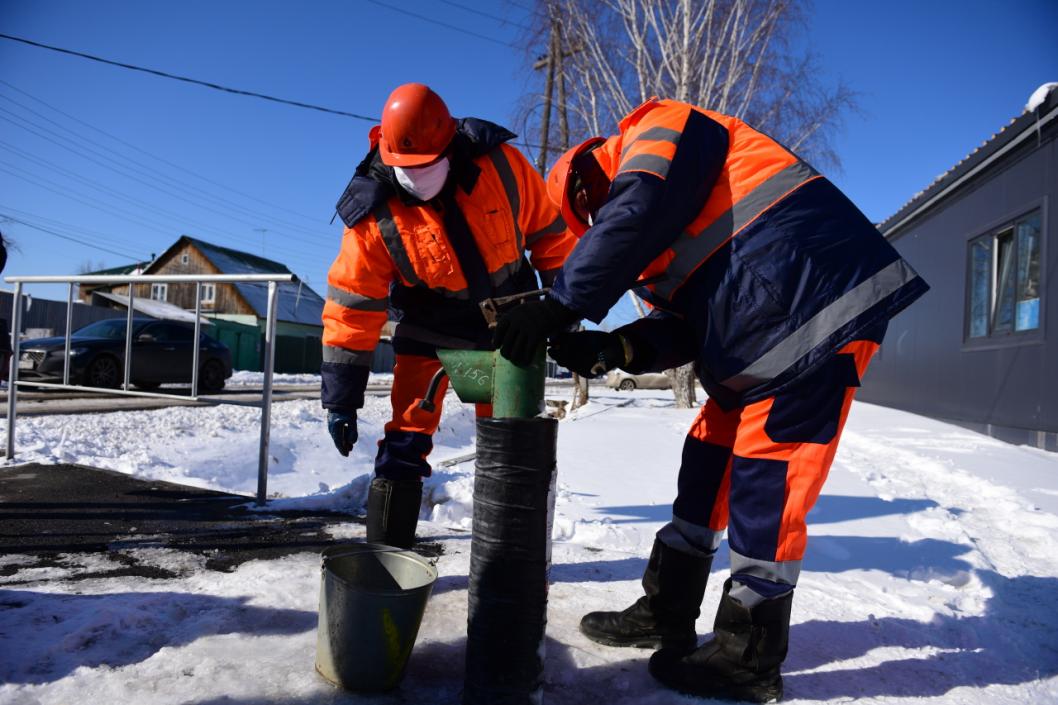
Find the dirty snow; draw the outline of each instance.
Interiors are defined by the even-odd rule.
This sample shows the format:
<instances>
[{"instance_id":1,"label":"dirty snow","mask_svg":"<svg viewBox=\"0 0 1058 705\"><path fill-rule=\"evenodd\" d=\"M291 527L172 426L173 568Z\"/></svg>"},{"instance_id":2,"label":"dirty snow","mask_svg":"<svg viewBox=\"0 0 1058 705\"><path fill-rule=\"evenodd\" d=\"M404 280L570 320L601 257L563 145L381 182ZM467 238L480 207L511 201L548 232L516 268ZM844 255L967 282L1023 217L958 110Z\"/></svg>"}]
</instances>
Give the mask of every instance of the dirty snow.
<instances>
[{"instance_id":1,"label":"dirty snow","mask_svg":"<svg viewBox=\"0 0 1058 705\"><path fill-rule=\"evenodd\" d=\"M941 422L866 404L856 404L824 494L810 516L812 537L797 595L785 674L788 702L941 703L1058 703L1058 495L1058 456L1007 444ZM438 468L427 482L419 532L444 546L436 585L403 686L392 696L368 699L336 691L313 672L319 566L313 554L245 563L229 574L205 570L200 557L162 549L137 549L137 558L177 573L174 579L107 578L64 583L62 578L116 559L103 555L67 555L55 567L27 569L22 555L0 557L0 705L46 705L75 702L164 704L459 703L465 633L473 461ZM562 422L546 670L546 703L697 703L657 687L645 670L647 652L601 647L580 636L575 625L586 610L624 606L634 600L653 534L669 517L683 436L695 412L673 409L669 392L618 393L598 388L591 404ZM248 494L256 487L257 413L253 408L215 407L21 419L17 428L19 460L83 463L171 481ZM389 413L387 398L369 398L360 418L361 440L348 460L335 455L317 401L293 401L274 405L269 488L279 506L362 511L376 440ZM433 459L463 456L473 450L473 412L449 397ZM708 633L729 561L720 549L697 630ZM362 537L363 525L350 523L335 532L343 537Z\"/></svg>"}]
</instances>

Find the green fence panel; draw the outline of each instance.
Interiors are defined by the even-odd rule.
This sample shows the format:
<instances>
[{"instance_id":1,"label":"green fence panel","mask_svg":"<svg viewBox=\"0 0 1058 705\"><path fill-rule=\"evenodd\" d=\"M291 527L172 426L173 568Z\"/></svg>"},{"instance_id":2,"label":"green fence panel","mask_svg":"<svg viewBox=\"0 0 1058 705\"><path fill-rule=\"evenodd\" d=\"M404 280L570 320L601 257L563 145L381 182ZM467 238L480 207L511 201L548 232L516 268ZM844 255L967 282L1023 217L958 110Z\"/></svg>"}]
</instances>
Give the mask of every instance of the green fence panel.
<instances>
[{"instance_id":1,"label":"green fence panel","mask_svg":"<svg viewBox=\"0 0 1058 705\"><path fill-rule=\"evenodd\" d=\"M255 326L248 325L220 319L212 319L213 324L208 330L208 334L227 346L230 350L232 355L232 365L235 370L261 371L262 336L260 330Z\"/></svg>"}]
</instances>

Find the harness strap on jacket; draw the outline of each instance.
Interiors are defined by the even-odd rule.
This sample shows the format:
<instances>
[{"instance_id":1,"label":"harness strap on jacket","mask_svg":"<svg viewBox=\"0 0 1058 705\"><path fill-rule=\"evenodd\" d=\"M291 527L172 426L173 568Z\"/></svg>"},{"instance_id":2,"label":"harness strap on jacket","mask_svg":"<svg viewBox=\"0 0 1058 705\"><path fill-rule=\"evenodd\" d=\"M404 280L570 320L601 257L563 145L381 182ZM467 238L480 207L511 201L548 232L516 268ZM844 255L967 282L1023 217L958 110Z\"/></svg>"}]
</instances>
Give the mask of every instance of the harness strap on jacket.
<instances>
[{"instance_id":1,"label":"harness strap on jacket","mask_svg":"<svg viewBox=\"0 0 1058 705\"><path fill-rule=\"evenodd\" d=\"M443 190L441 195L442 215L446 232L467 283L471 300L479 302L491 297L493 289L487 267L465 218L455 198L455 189L450 185Z\"/></svg>"},{"instance_id":2,"label":"harness strap on jacket","mask_svg":"<svg viewBox=\"0 0 1058 705\"><path fill-rule=\"evenodd\" d=\"M376 206L373 213L384 243L399 273L412 285L426 285L416 273L391 212L387 204L383 201Z\"/></svg>"},{"instance_id":3,"label":"harness strap on jacket","mask_svg":"<svg viewBox=\"0 0 1058 705\"><path fill-rule=\"evenodd\" d=\"M517 248L520 253L524 252L525 243L522 231L519 224L520 210L520 195L516 178L509 162L502 149L497 148L491 151L488 155L499 176L507 197L510 206L516 237Z\"/></svg>"},{"instance_id":4,"label":"harness strap on jacket","mask_svg":"<svg viewBox=\"0 0 1058 705\"><path fill-rule=\"evenodd\" d=\"M519 221L521 199L517 180L507 157L501 148L491 150L488 155L498 174L510 207L519 257L490 274L465 218L455 198L455 187L449 184L442 193L443 217L446 233L468 285L467 289L456 291L445 289L433 289L447 297L480 301L493 295L494 291L520 271L524 263L525 239ZM375 206L372 212L381 234L383 242L401 276L412 286L428 287L417 274L391 210L385 201ZM547 235L562 232L566 226L559 216L543 229L532 234L535 240Z\"/></svg>"}]
</instances>

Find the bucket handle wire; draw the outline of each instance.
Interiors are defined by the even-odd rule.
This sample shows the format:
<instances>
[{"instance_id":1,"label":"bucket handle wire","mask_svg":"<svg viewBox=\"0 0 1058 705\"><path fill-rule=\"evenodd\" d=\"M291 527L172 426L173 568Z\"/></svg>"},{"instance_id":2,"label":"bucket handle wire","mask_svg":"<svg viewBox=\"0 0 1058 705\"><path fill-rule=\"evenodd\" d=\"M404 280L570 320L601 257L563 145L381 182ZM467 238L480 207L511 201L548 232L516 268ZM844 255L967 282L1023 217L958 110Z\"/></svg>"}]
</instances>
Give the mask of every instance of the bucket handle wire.
<instances>
[{"instance_id":1,"label":"bucket handle wire","mask_svg":"<svg viewBox=\"0 0 1058 705\"><path fill-rule=\"evenodd\" d=\"M321 555L321 571L325 570L327 560L352 555L371 555L385 553L402 553L410 551L436 569L437 564L437 560L426 557L407 549L379 544L355 543L340 547L336 546L333 548L340 548L332 553ZM360 549L360 547L372 546L375 548L367 549Z\"/></svg>"}]
</instances>

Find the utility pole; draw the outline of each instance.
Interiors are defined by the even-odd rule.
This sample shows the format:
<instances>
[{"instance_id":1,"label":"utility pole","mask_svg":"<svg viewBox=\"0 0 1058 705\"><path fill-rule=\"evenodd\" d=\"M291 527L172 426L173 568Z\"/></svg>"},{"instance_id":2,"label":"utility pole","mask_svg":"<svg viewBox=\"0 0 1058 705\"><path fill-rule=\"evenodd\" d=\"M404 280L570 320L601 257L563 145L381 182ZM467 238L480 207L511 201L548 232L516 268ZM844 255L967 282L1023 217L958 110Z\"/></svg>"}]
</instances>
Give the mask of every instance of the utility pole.
<instances>
[{"instance_id":1,"label":"utility pole","mask_svg":"<svg viewBox=\"0 0 1058 705\"><path fill-rule=\"evenodd\" d=\"M262 241L262 257L266 256L266 233L270 231L268 228L254 228L254 232L258 232L261 233Z\"/></svg>"},{"instance_id":2,"label":"utility pole","mask_svg":"<svg viewBox=\"0 0 1058 705\"><path fill-rule=\"evenodd\" d=\"M550 121L552 106L552 97L554 88L555 70L558 59L557 23L552 11L550 35L549 40L548 53L544 63L538 61L534 68L546 66L547 70L544 99L544 110L541 122L541 146L537 158L537 168L542 176L546 176L547 157L549 148L549 141Z\"/></svg>"},{"instance_id":3,"label":"utility pole","mask_svg":"<svg viewBox=\"0 0 1058 705\"><path fill-rule=\"evenodd\" d=\"M553 54L554 59L557 64L558 86L559 134L562 150L568 150L570 146L570 139L564 66L563 65L565 54L562 48L563 40L561 27L556 20L552 24L552 35L557 38L554 44L556 44Z\"/></svg>"},{"instance_id":4,"label":"utility pole","mask_svg":"<svg viewBox=\"0 0 1058 705\"><path fill-rule=\"evenodd\" d=\"M563 63L566 54L563 48L563 40L561 26L553 15L551 28L552 34L550 58L553 68L557 63L559 136L561 150L567 150L570 146L570 139L566 90L565 73ZM573 372L572 379L574 389L570 409L572 411L588 403L590 395L588 379Z\"/></svg>"},{"instance_id":5,"label":"utility pole","mask_svg":"<svg viewBox=\"0 0 1058 705\"><path fill-rule=\"evenodd\" d=\"M533 65L534 70L547 69L544 99L544 111L541 121L541 149L537 157L536 164L541 175L546 175L546 170L548 154L551 150L550 135L550 124L552 108L555 102L554 93L556 78L558 83L558 96L559 138L563 152L570 147L570 135L563 60L583 50L576 41L572 47L566 47L558 9L556 3L550 2L547 5L550 18L550 28L547 54L539 57Z\"/></svg>"}]
</instances>

